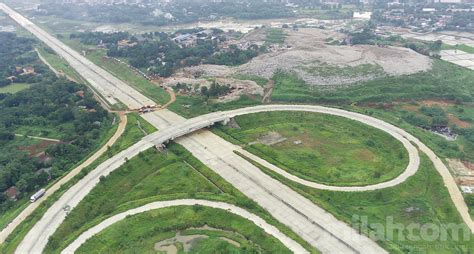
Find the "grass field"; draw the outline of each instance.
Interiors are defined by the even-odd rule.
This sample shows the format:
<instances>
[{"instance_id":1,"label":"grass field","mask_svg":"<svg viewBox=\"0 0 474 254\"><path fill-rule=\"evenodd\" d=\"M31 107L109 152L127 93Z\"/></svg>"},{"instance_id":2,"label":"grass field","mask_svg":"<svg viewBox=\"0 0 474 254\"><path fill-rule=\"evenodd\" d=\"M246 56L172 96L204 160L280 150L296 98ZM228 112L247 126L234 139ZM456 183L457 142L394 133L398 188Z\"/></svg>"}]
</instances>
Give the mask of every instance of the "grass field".
<instances>
[{"instance_id":1,"label":"grass field","mask_svg":"<svg viewBox=\"0 0 474 254\"><path fill-rule=\"evenodd\" d=\"M188 151L176 144L172 144L166 153L160 153L153 149L148 150L135 158L131 159L128 163L115 171L101 182L76 208L71 211L66 220L54 234L47 247L47 253L56 252L63 248L83 231L110 216L117 213L158 200L168 200L182 198L197 198L229 202L248 209L266 219L269 223L274 224L291 237L299 239L285 227L278 223L254 203L192 156ZM304 247L315 251L300 239Z\"/></svg>"},{"instance_id":2,"label":"grass field","mask_svg":"<svg viewBox=\"0 0 474 254\"><path fill-rule=\"evenodd\" d=\"M285 140L277 144L261 143L247 145L245 149L295 175L308 180L334 185L366 185L389 180L399 175L405 168L408 163L408 155L402 144L387 133L358 122L340 117L321 114L301 112L271 112L240 116L235 118L241 129L220 126L216 133L233 142L244 145L260 140L268 139L268 133L275 132L281 135Z\"/></svg>"},{"instance_id":3,"label":"grass field","mask_svg":"<svg viewBox=\"0 0 474 254\"><path fill-rule=\"evenodd\" d=\"M367 234L374 236L378 243L391 253L467 253L474 248L474 239L458 214L440 177L427 157L423 155L419 171L405 182L395 187L377 191L363 192L359 193L322 191L310 188L290 181L257 164L266 173L288 185L295 190L340 219ZM447 230L448 234L439 233L439 238L436 234L421 234L421 225L441 230L450 228L450 222L460 230ZM380 227L385 227L385 232ZM458 237L453 232L459 233Z\"/></svg>"},{"instance_id":4,"label":"grass field","mask_svg":"<svg viewBox=\"0 0 474 254\"><path fill-rule=\"evenodd\" d=\"M24 90L30 87L33 84L23 83L12 83L12 84L2 87L0 87L0 93L16 93L20 91Z\"/></svg>"},{"instance_id":5,"label":"grass field","mask_svg":"<svg viewBox=\"0 0 474 254\"><path fill-rule=\"evenodd\" d=\"M276 28L271 28L266 31L265 43L272 44L281 44L285 41L286 35L282 29Z\"/></svg>"},{"instance_id":6,"label":"grass field","mask_svg":"<svg viewBox=\"0 0 474 254\"><path fill-rule=\"evenodd\" d=\"M283 244L273 237L265 233L253 223L241 217L219 209L197 206L182 206L155 210L133 216L115 224L91 239L79 248L78 253L153 253L155 243L174 237L177 230L187 229L192 227L196 228L208 226L225 230L224 232L204 230L185 230L182 235L206 235L210 238L193 241L189 253L291 253ZM239 243L239 248L219 238L225 237ZM174 243L184 254L182 242Z\"/></svg>"}]
</instances>

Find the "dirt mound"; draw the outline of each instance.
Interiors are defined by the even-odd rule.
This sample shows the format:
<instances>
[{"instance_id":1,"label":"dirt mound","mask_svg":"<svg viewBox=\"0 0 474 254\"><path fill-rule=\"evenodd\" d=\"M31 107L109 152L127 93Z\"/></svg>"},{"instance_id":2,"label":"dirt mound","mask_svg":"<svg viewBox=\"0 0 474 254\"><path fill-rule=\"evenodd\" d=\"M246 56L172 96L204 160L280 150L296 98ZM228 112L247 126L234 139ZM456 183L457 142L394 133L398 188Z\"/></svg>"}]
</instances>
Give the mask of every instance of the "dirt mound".
<instances>
[{"instance_id":1,"label":"dirt mound","mask_svg":"<svg viewBox=\"0 0 474 254\"><path fill-rule=\"evenodd\" d=\"M326 45L320 48L313 48L309 50L296 49L262 55L254 59L248 63L236 68L237 72L261 76L267 78L271 78L276 71L280 70L288 72L294 72L301 78L311 85L335 85L352 83L372 79L376 77L387 75L402 75L415 73L431 69L431 62L429 58L421 55L409 49L403 48L391 47L383 48L375 46L332 46Z\"/></svg>"},{"instance_id":2,"label":"dirt mound","mask_svg":"<svg viewBox=\"0 0 474 254\"><path fill-rule=\"evenodd\" d=\"M220 102L228 102L232 101L237 100L243 95L252 95L263 96L264 89L255 82L248 80L240 80L231 78L221 77L216 78L212 79L196 78L191 78L184 73L179 73L170 78L164 80L164 84L169 87L175 87L178 83L192 85L191 89L188 93L195 94L200 93L200 88L205 86L209 88L213 81L221 85L228 85L232 90L227 94L218 98L217 101Z\"/></svg>"},{"instance_id":3,"label":"dirt mound","mask_svg":"<svg viewBox=\"0 0 474 254\"><path fill-rule=\"evenodd\" d=\"M260 55L244 65L233 67L210 65L203 65L184 69L185 72L195 77L207 76L212 77L223 77L230 76L235 73L240 73L259 76L269 79L278 71L293 72L310 85L316 86L323 85L345 85L389 75L394 76L411 74L429 70L432 64L429 58L417 53L410 49L397 47L383 47L367 45L347 46L340 46L326 45L330 41L342 41L346 35L333 31L307 28L298 30L287 29L283 30L287 36L283 45L273 52ZM264 39L265 29L261 29L250 32L240 40L255 42Z\"/></svg>"}]
</instances>

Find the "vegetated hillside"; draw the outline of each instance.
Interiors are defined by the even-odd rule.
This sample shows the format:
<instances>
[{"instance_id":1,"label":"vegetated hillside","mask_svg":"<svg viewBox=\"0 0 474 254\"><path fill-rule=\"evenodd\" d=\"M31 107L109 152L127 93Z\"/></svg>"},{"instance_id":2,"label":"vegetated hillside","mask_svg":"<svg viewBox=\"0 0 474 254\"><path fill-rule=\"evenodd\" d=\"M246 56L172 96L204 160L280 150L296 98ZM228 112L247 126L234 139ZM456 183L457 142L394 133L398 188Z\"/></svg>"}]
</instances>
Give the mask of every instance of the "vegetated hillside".
<instances>
[{"instance_id":1,"label":"vegetated hillside","mask_svg":"<svg viewBox=\"0 0 474 254\"><path fill-rule=\"evenodd\" d=\"M4 212L13 205L15 199L27 197L29 193L37 190L50 180L60 176L83 158L100 143L104 133L110 126L110 116L94 99L92 93L84 86L57 78L48 71L44 66L39 64L37 56L29 52L32 48L34 41L10 35L2 34L2 39L8 38L8 47L12 50L10 54L2 54L7 59L17 59L27 53L29 61L23 63L35 62L35 66L45 70L44 74L36 73L31 75L36 82L28 89L12 94L0 94L0 213ZM9 192L9 197L3 192L14 186L18 191L16 196ZM43 140L24 137L29 135L52 139L50 140ZM19 62L10 61L15 64Z\"/></svg>"}]
</instances>

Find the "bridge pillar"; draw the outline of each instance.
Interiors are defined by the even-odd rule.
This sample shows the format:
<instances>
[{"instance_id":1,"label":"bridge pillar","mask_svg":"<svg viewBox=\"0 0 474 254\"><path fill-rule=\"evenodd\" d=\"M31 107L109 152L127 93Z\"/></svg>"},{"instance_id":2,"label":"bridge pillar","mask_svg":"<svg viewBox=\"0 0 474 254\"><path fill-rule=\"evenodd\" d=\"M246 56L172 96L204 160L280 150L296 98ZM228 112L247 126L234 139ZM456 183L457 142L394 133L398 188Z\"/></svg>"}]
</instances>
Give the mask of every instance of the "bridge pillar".
<instances>
[{"instance_id":1,"label":"bridge pillar","mask_svg":"<svg viewBox=\"0 0 474 254\"><path fill-rule=\"evenodd\" d=\"M159 151L161 152L162 151L166 149L166 148L165 144L157 144L159 145L155 145L155 148Z\"/></svg>"},{"instance_id":2,"label":"bridge pillar","mask_svg":"<svg viewBox=\"0 0 474 254\"><path fill-rule=\"evenodd\" d=\"M222 125L228 125L232 119L232 118L229 117L220 122Z\"/></svg>"}]
</instances>

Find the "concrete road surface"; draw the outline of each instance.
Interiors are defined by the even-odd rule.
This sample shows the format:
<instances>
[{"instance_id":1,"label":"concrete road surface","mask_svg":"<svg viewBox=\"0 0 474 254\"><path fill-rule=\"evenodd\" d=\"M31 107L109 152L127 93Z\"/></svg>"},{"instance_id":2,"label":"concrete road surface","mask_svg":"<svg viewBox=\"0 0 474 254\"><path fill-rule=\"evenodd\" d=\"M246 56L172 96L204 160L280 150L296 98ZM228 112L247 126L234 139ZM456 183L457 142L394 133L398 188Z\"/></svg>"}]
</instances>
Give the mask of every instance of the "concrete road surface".
<instances>
[{"instance_id":1,"label":"concrete road surface","mask_svg":"<svg viewBox=\"0 0 474 254\"><path fill-rule=\"evenodd\" d=\"M73 253L84 243L95 235L114 224L126 218L127 216L134 215L152 210L163 208L178 206L189 206L198 205L220 209L240 216L251 221L256 225L264 230L267 234L271 235L280 241L289 249L295 253L310 253L301 246L301 245L281 232L275 227L269 224L264 220L256 215L251 213L246 210L227 203L192 199L181 199L183 200L161 201L155 202L136 208L127 211L113 216L107 219L83 233L72 243L60 253Z\"/></svg>"}]
</instances>

